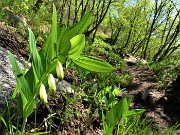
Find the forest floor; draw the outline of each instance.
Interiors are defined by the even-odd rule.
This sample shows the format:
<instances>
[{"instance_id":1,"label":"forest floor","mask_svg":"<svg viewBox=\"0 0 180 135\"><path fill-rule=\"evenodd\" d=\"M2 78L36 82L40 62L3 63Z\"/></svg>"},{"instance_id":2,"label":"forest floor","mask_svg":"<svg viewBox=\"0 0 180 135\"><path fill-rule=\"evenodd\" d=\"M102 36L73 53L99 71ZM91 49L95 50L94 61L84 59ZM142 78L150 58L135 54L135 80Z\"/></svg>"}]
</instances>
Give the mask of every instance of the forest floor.
<instances>
[{"instance_id":1,"label":"forest floor","mask_svg":"<svg viewBox=\"0 0 180 135\"><path fill-rule=\"evenodd\" d=\"M177 104L175 100L171 96L167 96L165 90L158 89L157 86L157 82L155 73L152 71L139 66L129 66L127 70L133 75L133 79L132 81L128 86L124 87L119 97L123 96L132 97L133 99L132 103L130 108L142 108L146 109L146 111L144 115L150 118L157 127L157 128L161 129L165 129L167 127L180 121L180 118L178 114L180 114L180 107L179 103ZM86 119L88 118L83 117L83 115L87 114L88 108L85 103L84 104L82 100L79 100L73 105L75 111L81 112L81 116L74 115L69 117L65 117L67 118L67 122L62 125L64 129L61 129L64 133L61 132L61 134L65 134L69 133L69 131L73 134L79 133L82 134L102 134L102 125L99 120L94 120L94 123L91 123L91 120ZM59 102L64 103L64 100L61 94L56 94L56 97L51 97L49 102L52 103L53 101L53 105L59 105ZM45 124L44 118L42 117L47 117L45 113L46 111L48 116L48 109L50 105L45 106L47 107L39 107L44 110L40 110L38 115L41 116L41 117ZM13 51L11 47L11 51L16 55L18 56L22 56L25 54L18 54L20 53L16 47ZM9 50L8 45L8 44L7 42L7 46L2 46ZM66 109L67 109L73 106L69 106L68 106ZM60 106L61 109L65 106ZM31 128L31 124L29 123L30 128ZM54 125L55 129L57 125ZM58 106L57 110L60 107ZM87 131L88 132L83 132L83 131ZM44 115L42 115L42 111L43 113Z\"/></svg>"},{"instance_id":2,"label":"forest floor","mask_svg":"<svg viewBox=\"0 0 180 135\"><path fill-rule=\"evenodd\" d=\"M130 66L128 70L134 76L132 81L130 85L129 84L121 94L122 95L133 97L133 102L131 106L133 108L142 108L146 109L145 116L150 118L153 122L153 123L157 128L162 130L175 124L180 121L180 116L179 118L180 110L180 105L176 100L172 94L167 94L168 89L164 90L165 89L159 89L158 86L156 76L154 72L148 69L142 68L144 67L134 66Z\"/></svg>"}]
</instances>

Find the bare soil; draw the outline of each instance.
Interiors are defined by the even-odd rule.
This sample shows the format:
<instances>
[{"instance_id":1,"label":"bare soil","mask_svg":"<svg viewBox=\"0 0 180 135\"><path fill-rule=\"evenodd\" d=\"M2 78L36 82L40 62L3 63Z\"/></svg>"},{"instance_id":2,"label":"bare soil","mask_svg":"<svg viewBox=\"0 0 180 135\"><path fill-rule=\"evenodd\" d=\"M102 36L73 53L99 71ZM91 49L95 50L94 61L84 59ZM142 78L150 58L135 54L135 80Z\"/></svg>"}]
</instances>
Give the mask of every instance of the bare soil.
<instances>
[{"instance_id":1,"label":"bare soil","mask_svg":"<svg viewBox=\"0 0 180 135\"><path fill-rule=\"evenodd\" d=\"M159 89L158 90L156 76L154 72L145 68L137 66L129 66L129 72L134 76L132 81L131 84L124 88L123 93L122 91L121 96L133 97L133 102L131 105L132 108L142 108L146 109L145 116L151 118L154 123L157 127L159 129L164 129L180 121L180 106L179 102L175 102L179 99L177 99L170 94L167 94L167 90Z\"/></svg>"}]
</instances>

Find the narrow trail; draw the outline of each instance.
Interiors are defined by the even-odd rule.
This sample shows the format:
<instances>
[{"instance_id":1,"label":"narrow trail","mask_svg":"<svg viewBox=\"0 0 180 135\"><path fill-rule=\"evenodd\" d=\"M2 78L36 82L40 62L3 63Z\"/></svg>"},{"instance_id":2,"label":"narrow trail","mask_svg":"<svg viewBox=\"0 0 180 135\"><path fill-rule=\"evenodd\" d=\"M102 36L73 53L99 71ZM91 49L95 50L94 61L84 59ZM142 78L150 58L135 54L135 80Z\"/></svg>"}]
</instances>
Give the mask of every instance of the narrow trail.
<instances>
[{"instance_id":1,"label":"narrow trail","mask_svg":"<svg viewBox=\"0 0 180 135\"><path fill-rule=\"evenodd\" d=\"M142 108L146 109L145 116L146 116L152 119L153 123L157 126L157 128L163 129L168 127L169 125L173 123L173 119L170 114L166 112L167 106L167 98L165 95L165 90L159 90L157 87L157 85L156 76L154 72L143 68L144 67L133 66L129 66L129 72L133 75L133 79L131 83L131 84L124 88L124 89L121 94L121 96L133 97L133 101L131 105L132 108Z\"/></svg>"}]
</instances>

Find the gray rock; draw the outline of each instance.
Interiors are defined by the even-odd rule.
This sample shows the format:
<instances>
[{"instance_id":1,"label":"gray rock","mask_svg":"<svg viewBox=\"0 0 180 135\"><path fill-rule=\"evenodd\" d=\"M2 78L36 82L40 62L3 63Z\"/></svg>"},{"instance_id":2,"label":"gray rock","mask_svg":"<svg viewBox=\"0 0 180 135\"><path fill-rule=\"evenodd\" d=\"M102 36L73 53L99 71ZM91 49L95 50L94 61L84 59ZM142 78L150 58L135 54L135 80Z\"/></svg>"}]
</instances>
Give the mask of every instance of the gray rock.
<instances>
[{"instance_id":1,"label":"gray rock","mask_svg":"<svg viewBox=\"0 0 180 135\"><path fill-rule=\"evenodd\" d=\"M13 73L10 61L9 56L7 52L7 50L5 50L5 49L1 47L1 44L0 46L0 109L2 109L7 102L8 101L10 100L14 89L16 85L16 83ZM15 56L16 59L18 64L22 70L24 68L25 62L23 59L19 58L18 58Z\"/></svg>"},{"instance_id":2,"label":"gray rock","mask_svg":"<svg viewBox=\"0 0 180 135\"><path fill-rule=\"evenodd\" d=\"M67 81L63 80L61 81L56 81L57 86L57 90L60 91L62 92L60 93L67 93L65 92L72 94L74 94L74 91L71 87L71 86Z\"/></svg>"},{"instance_id":3,"label":"gray rock","mask_svg":"<svg viewBox=\"0 0 180 135\"><path fill-rule=\"evenodd\" d=\"M148 67L148 62L145 60L144 59L135 57L128 54L126 54L124 58L124 60L127 64L128 66L132 66L138 64L147 65Z\"/></svg>"},{"instance_id":4,"label":"gray rock","mask_svg":"<svg viewBox=\"0 0 180 135\"><path fill-rule=\"evenodd\" d=\"M124 60L127 64L129 66L135 65L137 62L139 60L135 57L128 55L126 55L124 59Z\"/></svg>"}]
</instances>

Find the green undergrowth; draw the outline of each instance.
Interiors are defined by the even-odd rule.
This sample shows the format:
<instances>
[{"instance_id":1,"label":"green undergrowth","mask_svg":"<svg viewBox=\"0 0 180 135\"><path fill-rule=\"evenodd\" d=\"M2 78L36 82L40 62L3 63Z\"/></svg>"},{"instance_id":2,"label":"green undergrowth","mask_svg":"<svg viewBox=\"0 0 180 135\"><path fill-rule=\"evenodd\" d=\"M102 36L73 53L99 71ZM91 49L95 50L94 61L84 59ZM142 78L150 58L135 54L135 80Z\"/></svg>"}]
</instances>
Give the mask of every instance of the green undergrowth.
<instances>
[{"instance_id":1,"label":"green undergrowth","mask_svg":"<svg viewBox=\"0 0 180 135\"><path fill-rule=\"evenodd\" d=\"M108 62L116 68L116 71L113 72L109 74L100 74L96 75L96 78L101 81L100 82L104 83L108 85L117 86L121 85L122 86L126 86L130 83L132 79L132 75L128 72L128 68L127 65L123 59L120 55L114 52L114 46L111 45L105 42L100 38L95 38L95 40L93 44L89 44L89 45L85 47L85 53L98 57L102 59L103 59Z\"/></svg>"},{"instance_id":2,"label":"green undergrowth","mask_svg":"<svg viewBox=\"0 0 180 135\"><path fill-rule=\"evenodd\" d=\"M162 89L162 88L166 88L169 87L173 80L175 80L178 74L179 70L179 65L175 59L165 59L159 62L154 62L150 63L150 70L153 70L156 74L157 77L156 78L158 83L158 87Z\"/></svg>"}]
</instances>

